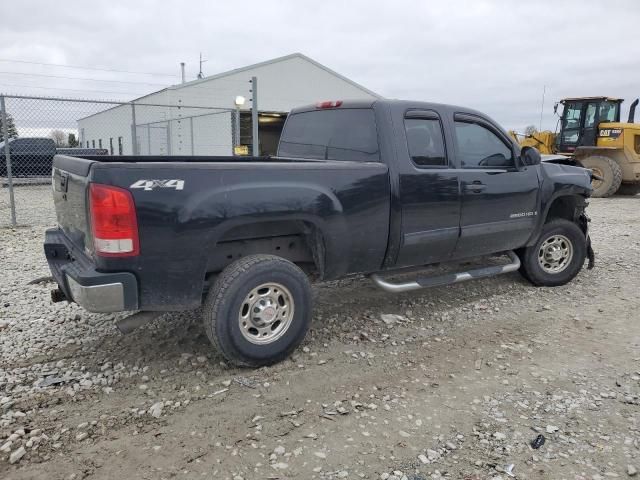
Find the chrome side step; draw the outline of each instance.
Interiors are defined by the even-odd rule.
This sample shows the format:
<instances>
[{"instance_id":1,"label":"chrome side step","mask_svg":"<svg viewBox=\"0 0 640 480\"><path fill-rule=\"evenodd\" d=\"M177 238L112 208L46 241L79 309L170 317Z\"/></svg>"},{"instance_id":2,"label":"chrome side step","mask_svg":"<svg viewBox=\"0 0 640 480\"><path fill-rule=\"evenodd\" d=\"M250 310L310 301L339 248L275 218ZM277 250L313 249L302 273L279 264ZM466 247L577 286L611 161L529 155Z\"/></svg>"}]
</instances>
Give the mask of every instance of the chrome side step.
<instances>
[{"instance_id":1,"label":"chrome side step","mask_svg":"<svg viewBox=\"0 0 640 480\"><path fill-rule=\"evenodd\" d=\"M450 273L432 277L419 278L409 282L401 283L392 283L381 277L379 273L371 274L369 277L377 287L388 292L395 293L403 292L425 288L452 284L480 278L494 276L515 271L519 269L521 265L520 259L512 250L505 254L509 256L511 263L504 265L484 267L457 273Z\"/></svg>"}]
</instances>

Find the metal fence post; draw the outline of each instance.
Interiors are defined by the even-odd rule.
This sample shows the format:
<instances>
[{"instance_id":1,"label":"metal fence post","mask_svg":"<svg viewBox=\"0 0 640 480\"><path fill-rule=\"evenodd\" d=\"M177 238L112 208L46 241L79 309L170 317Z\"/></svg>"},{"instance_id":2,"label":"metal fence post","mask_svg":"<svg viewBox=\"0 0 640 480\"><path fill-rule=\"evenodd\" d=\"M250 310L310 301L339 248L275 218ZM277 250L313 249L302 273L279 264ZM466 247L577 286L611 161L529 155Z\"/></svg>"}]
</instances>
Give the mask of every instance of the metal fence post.
<instances>
[{"instance_id":1,"label":"metal fence post","mask_svg":"<svg viewBox=\"0 0 640 480\"><path fill-rule=\"evenodd\" d=\"M240 138L240 108L241 107L237 106L235 111L234 138L234 147L239 146L240 146L241 143ZM235 150L234 153L235 155Z\"/></svg>"},{"instance_id":2,"label":"metal fence post","mask_svg":"<svg viewBox=\"0 0 640 480\"><path fill-rule=\"evenodd\" d=\"M0 98L0 105L4 145L8 185L10 201L11 225L15 227L17 225L16 220L15 202L13 186L12 169L8 131L8 116L6 110L5 96L1 95Z\"/></svg>"},{"instance_id":3,"label":"metal fence post","mask_svg":"<svg viewBox=\"0 0 640 480\"><path fill-rule=\"evenodd\" d=\"M190 131L191 151L191 155L193 156L195 155L194 136L194 127L193 116L191 116L190 119Z\"/></svg>"},{"instance_id":4,"label":"metal fence post","mask_svg":"<svg viewBox=\"0 0 640 480\"><path fill-rule=\"evenodd\" d=\"M258 84L257 77L253 76L251 80L252 86L251 90L252 94L252 156L259 156L260 152L259 151L258 124Z\"/></svg>"},{"instance_id":5,"label":"metal fence post","mask_svg":"<svg viewBox=\"0 0 640 480\"><path fill-rule=\"evenodd\" d=\"M167 155L171 156L172 154L172 136L171 119L169 119L167 123Z\"/></svg>"},{"instance_id":6,"label":"metal fence post","mask_svg":"<svg viewBox=\"0 0 640 480\"><path fill-rule=\"evenodd\" d=\"M135 109L135 105L132 101L131 105L132 111L132 123L131 127L132 137L132 151L133 155L139 155L138 148L137 136L136 115Z\"/></svg>"}]
</instances>

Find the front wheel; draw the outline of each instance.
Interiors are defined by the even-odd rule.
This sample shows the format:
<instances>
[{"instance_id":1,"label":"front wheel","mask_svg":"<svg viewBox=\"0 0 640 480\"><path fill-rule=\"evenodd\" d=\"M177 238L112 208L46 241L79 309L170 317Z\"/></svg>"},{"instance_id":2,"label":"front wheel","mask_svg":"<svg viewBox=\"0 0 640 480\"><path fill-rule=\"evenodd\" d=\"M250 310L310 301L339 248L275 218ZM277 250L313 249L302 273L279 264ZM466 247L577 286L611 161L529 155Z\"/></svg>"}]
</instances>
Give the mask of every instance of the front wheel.
<instances>
[{"instance_id":1,"label":"front wheel","mask_svg":"<svg viewBox=\"0 0 640 480\"><path fill-rule=\"evenodd\" d=\"M235 365L255 367L272 364L285 359L304 339L311 321L312 299L310 283L306 274L294 264L280 257L269 255L252 255L241 259L228 266L217 278L205 301L204 310L204 323L206 332L210 340L228 360Z\"/></svg>"},{"instance_id":2,"label":"front wheel","mask_svg":"<svg viewBox=\"0 0 640 480\"><path fill-rule=\"evenodd\" d=\"M587 243L585 235L579 227L574 223L564 219L554 219L544 225L541 233L535 244L522 250L520 254L521 262L520 270L523 276L536 286L557 286L566 284L574 278L582 268L587 254Z\"/></svg>"}]
</instances>

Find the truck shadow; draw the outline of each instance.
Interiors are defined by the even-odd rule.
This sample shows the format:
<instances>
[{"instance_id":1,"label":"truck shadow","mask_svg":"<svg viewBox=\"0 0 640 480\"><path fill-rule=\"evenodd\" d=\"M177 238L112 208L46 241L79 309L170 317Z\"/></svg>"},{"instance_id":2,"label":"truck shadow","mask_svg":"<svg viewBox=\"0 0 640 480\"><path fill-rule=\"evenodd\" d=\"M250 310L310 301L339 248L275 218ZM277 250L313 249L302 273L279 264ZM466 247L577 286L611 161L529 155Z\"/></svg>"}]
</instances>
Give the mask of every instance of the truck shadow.
<instances>
[{"instance_id":1,"label":"truck shadow","mask_svg":"<svg viewBox=\"0 0 640 480\"><path fill-rule=\"evenodd\" d=\"M408 310L415 321L413 326L418 327L437 323L436 317L446 314L455 307L471 306L479 302L493 301L496 297L511 296L516 292L534 295L535 289L517 274L511 274L500 277L398 294L381 291L363 276L332 282L314 284L314 314L310 331L304 343L312 348L320 348L324 343L341 342L348 343L374 322L380 323L380 315L389 313L405 315ZM107 335L97 340L88 350L103 355L108 352L110 359L165 368L185 358L206 357L208 364L224 366L224 359L215 349L207 337L203 326L201 309L187 312L172 312L163 315L151 323L123 336L115 328L106 330Z\"/></svg>"}]
</instances>

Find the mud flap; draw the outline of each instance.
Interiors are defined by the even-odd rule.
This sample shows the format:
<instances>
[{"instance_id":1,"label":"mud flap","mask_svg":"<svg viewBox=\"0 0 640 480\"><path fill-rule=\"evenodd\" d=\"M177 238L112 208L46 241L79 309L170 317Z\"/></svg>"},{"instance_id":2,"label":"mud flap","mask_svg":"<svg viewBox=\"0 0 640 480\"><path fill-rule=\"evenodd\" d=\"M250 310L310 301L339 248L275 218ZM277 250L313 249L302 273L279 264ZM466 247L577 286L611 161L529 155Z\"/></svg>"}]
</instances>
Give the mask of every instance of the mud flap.
<instances>
[{"instance_id":1,"label":"mud flap","mask_svg":"<svg viewBox=\"0 0 640 480\"><path fill-rule=\"evenodd\" d=\"M589 269L593 269L595 265L595 254L592 247L591 240L588 229L588 223L592 220L584 213L582 213L579 218L579 225L585 234L587 243L587 257L589 261L587 268Z\"/></svg>"},{"instance_id":2,"label":"mud flap","mask_svg":"<svg viewBox=\"0 0 640 480\"><path fill-rule=\"evenodd\" d=\"M589 261L588 264L587 268L589 269L593 269L595 265L595 255L591 244L591 240L589 235L587 233L587 256Z\"/></svg>"}]
</instances>

